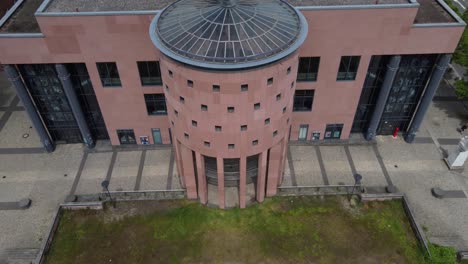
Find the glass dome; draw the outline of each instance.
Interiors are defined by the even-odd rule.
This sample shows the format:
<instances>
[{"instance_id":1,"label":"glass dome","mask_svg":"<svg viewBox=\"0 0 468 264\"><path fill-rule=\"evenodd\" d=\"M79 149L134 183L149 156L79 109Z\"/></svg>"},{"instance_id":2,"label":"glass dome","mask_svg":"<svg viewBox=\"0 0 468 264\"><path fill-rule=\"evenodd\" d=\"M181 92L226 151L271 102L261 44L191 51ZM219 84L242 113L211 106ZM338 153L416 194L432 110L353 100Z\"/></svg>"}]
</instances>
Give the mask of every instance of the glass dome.
<instances>
[{"instance_id":1,"label":"glass dome","mask_svg":"<svg viewBox=\"0 0 468 264\"><path fill-rule=\"evenodd\" d=\"M154 44L166 55L181 62L201 67L221 69L230 69L259 66L282 58L295 51L303 42L307 33L307 24L303 16L295 8L280 0L181 0L170 5L155 17L151 25L150 34Z\"/></svg>"}]
</instances>

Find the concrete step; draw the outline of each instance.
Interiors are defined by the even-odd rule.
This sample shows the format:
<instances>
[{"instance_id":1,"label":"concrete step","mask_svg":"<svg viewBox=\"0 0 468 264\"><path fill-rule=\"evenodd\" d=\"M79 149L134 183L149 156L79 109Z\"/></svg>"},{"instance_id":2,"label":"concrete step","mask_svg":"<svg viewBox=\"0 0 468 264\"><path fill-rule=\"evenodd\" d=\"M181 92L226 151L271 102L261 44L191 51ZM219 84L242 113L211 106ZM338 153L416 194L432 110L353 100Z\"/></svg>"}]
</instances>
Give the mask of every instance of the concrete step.
<instances>
[{"instance_id":1,"label":"concrete step","mask_svg":"<svg viewBox=\"0 0 468 264\"><path fill-rule=\"evenodd\" d=\"M0 263L3 264L3 263L8 264L29 264L34 263L35 260L39 251L39 249L31 248L16 248L12 249L6 249L2 252L0 254Z\"/></svg>"}]
</instances>

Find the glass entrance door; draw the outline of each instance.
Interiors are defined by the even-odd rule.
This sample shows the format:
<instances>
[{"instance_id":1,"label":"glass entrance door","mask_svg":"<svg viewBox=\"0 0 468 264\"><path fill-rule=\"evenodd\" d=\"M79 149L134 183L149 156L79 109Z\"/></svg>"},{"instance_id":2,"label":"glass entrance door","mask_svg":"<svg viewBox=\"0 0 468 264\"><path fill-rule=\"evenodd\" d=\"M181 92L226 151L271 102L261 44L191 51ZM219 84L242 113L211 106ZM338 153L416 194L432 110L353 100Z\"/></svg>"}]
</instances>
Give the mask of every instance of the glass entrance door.
<instances>
[{"instance_id":1,"label":"glass entrance door","mask_svg":"<svg viewBox=\"0 0 468 264\"><path fill-rule=\"evenodd\" d=\"M298 140L305 140L307 139L308 129L308 125L300 125L299 134Z\"/></svg>"},{"instance_id":2,"label":"glass entrance door","mask_svg":"<svg viewBox=\"0 0 468 264\"><path fill-rule=\"evenodd\" d=\"M162 139L160 129L153 128L152 131L153 138L154 142L154 144L162 144Z\"/></svg>"}]
</instances>

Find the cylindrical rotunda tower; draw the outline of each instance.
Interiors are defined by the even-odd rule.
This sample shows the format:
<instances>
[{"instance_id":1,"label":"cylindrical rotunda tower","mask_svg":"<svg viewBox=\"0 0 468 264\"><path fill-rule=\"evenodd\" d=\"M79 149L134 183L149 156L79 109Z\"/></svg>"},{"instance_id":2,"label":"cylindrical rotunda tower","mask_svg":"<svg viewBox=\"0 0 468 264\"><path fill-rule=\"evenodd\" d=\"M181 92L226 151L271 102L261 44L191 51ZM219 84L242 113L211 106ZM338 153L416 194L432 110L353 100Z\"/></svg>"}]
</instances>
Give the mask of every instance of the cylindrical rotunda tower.
<instances>
[{"instance_id":1,"label":"cylindrical rotunda tower","mask_svg":"<svg viewBox=\"0 0 468 264\"><path fill-rule=\"evenodd\" d=\"M254 199L260 202L267 196L274 195L282 179L285 164L298 60L297 50L304 41L307 34L307 24L304 17L295 8L280 0L181 0L170 5L154 18L150 28L151 40L162 53L161 67L168 113L171 124L177 167L182 184L186 188L188 197L194 199L199 198L202 203L212 202L222 208L232 205L232 198L241 208Z\"/></svg>"}]
</instances>

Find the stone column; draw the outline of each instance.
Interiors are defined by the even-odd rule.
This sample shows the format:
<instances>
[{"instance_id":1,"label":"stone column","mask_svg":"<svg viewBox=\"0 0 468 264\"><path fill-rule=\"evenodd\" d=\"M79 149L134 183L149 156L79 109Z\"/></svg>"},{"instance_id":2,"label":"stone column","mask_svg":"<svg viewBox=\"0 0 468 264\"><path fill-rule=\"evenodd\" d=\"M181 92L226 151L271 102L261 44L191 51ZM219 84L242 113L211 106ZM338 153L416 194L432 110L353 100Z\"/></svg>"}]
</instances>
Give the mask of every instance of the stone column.
<instances>
[{"instance_id":1,"label":"stone column","mask_svg":"<svg viewBox=\"0 0 468 264\"><path fill-rule=\"evenodd\" d=\"M263 202L265 195L266 174L267 169L267 165L268 151L263 152L259 154L258 166L257 185L256 194L256 198L258 202Z\"/></svg>"},{"instance_id":2,"label":"stone column","mask_svg":"<svg viewBox=\"0 0 468 264\"><path fill-rule=\"evenodd\" d=\"M277 192L278 184L280 175L280 169L282 149L283 142L281 141L276 145L271 148L270 151L268 166L267 185L266 191L266 195L269 197L274 196Z\"/></svg>"},{"instance_id":3,"label":"stone column","mask_svg":"<svg viewBox=\"0 0 468 264\"><path fill-rule=\"evenodd\" d=\"M206 182L205 165L204 158L199 152L195 152L196 162L198 181L198 193L200 201L202 204L206 204L208 201L207 180Z\"/></svg>"},{"instance_id":4,"label":"stone column","mask_svg":"<svg viewBox=\"0 0 468 264\"><path fill-rule=\"evenodd\" d=\"M186 188L184 174L183 168L184 169L181 156L180 147L181 144L177 138L174 138L175 140L173 144L173 146L175 154L176 167L178 172L180 183L182 188Z\"/></svg>"},{"instance_id":5,"label":"stone column","mask_svg":"<svg viewBox=\"0 0 468 264\"><path fill-rule=\"evenodd\" d=\"M195 167L193 161L192 150L191 150L182 144L180 146L181 156L183 164L183 176L185 179L185 184L187 196L188 199L196 199L198 198L197 191L197 185L195 177Z\"/></svg>"},{"instance_id":6,"label":"stone column","mask_svg":"<svg viewBox=\"0 0 468 264\"><path fill-rule=\"evenodd\" d=\"M6 65L5 68L8 78L13 85L16 91L17 95L23 104L39 136L40 140L44 147L47 152L52 152L55 150L55 146L37 110L31 98L27 89L22 81L18 72L14 65Z\"/></svg>"},{"instance_id":7,"label":"stone column","mask_svg":"<svg viewBox=\"0 0 468 264\"><path fill-rule=\"evenodd\" d=\"M397 73L401 59L401 56L395 54L390 60L387 66L387 71L384 78L380 93L379 93L375 108L373 113L365 136L366 140L370 141L374 139L388 98L390 92L392 88L393 83Z\"/></svg>"},{"instance_id":8,"label":"stone column","mask_svg":"<svg viewBox=\"0 0 468 264\"><path fill-rule=\"evenodd\" d=\"M404 138L407 143L412 143L414 140L417 132L432 101L434 95L444 75L452 56L451 54L441 54L438 59L435 68L427 86L410 126Z\"/></svg>"},{"instance_id":9,"label":"stone column","mask_svg":"<svg viewBox=\"0 0 468 264\"><path fill-rule=\"evenodd\" d=\"M69 102L70 106L79 128L85 145L90 149L95 148L95 143L93 139L88 125L84 114L81 106L70 78L70 74L64 64L56 64L55 67L59 78L61 82L66 95Z\"/></svg>"},{"instance_id":10,"label":"stone column","mask_svg":"<svg viewBox=\"0 0 468 264\"><path fill-rule=\"evenodd\" d=\"M217 165L218 185L218 192L219 208L225 209L225 200L224 181L224 160L222 157L218 157L217 160Z\"/></svg>"},{"instance_id":11,"label":"stone column","mask_svg":"<svg viewBox=\"0 0 468 264\"><path fill-rule=\"evenodd\" d=\"M247 174L246 176L247 168L246 163L247 161L245 156L241 156L240 159L240 172L239 191L239 207L241 208L245 208L246 206L246 180Z\"/></svg>"}]
</instances>

